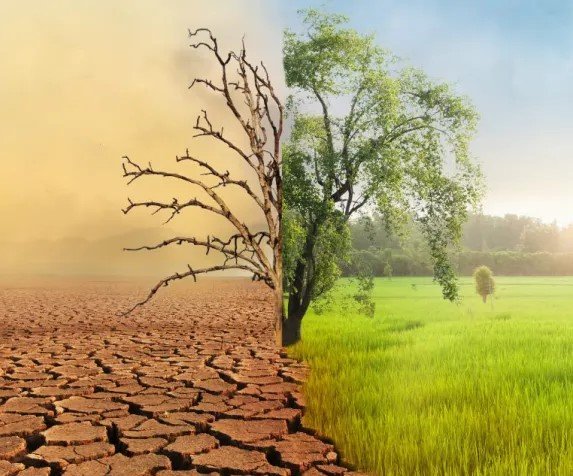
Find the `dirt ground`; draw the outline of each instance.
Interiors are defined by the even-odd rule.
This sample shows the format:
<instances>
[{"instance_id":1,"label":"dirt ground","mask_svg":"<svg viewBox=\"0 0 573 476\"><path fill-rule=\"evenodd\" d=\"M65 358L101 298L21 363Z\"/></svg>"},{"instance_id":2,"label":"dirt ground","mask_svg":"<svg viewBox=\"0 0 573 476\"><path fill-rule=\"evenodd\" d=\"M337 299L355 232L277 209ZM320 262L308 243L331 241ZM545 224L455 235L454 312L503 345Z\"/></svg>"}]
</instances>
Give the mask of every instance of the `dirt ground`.
<instances>
[{"instance_id":1,"label":"dirt ground","mask_svg":"<svg viewBox=\"0 0 573 476\"><path fill-rule=\"evenodd\" d=\"M144 309L124 318L115 315L146 294L146 283L116 280L50 280L0 282L0 475L156 475L229 474L278 475L298 474L319 475L353 474L339 465L336 450L300 425L305 402L300 387L308 370L273 347L271 294L262 286L241 279L205 280L165 291Z\"/></svg>"}]
</instances>

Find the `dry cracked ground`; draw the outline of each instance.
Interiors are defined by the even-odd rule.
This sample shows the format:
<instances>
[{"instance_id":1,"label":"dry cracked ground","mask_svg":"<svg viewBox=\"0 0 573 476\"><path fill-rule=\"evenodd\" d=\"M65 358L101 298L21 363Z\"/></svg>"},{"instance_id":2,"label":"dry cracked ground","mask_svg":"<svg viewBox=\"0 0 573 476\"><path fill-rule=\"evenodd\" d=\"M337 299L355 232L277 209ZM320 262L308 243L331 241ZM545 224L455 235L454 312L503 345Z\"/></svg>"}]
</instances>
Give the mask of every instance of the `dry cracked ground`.
<instances>
[{"instance_id":1,"label":"dry cracked ground","mask_svg":"<svg viewBox=\"0 0 573 476\"><path fill-rule=\"evenodd\" d=\"M325 475L356 474L340 466L334 447L300 425L304 402L300 387L307 369L273 346L270 294L260 285L233 279L209 281L176 289L162 295L143 310L124 318L115 315L146 293L141 283L93 281L55 281L0 285L0 475L43 476L51 475L130 476L156 475L167 476L207 474L294 475Z\"/></svg>"}]
</instances>

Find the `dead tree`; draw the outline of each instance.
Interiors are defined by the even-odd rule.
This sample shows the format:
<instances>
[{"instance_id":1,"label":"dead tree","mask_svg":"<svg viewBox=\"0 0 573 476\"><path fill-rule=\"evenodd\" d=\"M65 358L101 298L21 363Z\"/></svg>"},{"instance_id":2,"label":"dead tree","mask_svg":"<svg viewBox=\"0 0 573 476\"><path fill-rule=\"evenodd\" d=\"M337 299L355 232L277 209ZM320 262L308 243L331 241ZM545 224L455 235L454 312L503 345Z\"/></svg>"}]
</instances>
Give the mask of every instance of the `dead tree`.
<instances>
[{"instance_id":1,"label":"dead tree","mask_svg":"<svg viewBox=\"0 0 573 476\"><path fill-rule=\"evenodd\" d=\"M215 266L195 268L188 264L186 270L161 279L150 291L145 299L135 304L126 314L147 303L162 288L174 281L190 277L196 280L198 275L224 270L240 270L248 272L254 281L262 281L274 291L276 301L275 326L276 343L282 345L283 303L281 218L282 214L282 189L280 140L283 129L283 106L270 80L268 72L263 63L256 65L247 59L244 41L240 52L222 53L216 39L209 29L202 28L189 32L193 48L207 50L214 60L220 72L220 79L196 78L189 87L201 86L222 98L227 108L238 124L248 146L240 146L237 140L230 140L221 129L214 126L205 110L198 116L194 128L194 137L207 137L225 146L231 159L242 161L255 172L258 181L253 183L233 178L229 172L217 170L206 161L192 156L188 151L182 156L176 157L176 162L189 161L204 172L197 177L157 169L150 164L143 166L124 156L123 170L129 184L146 176L177 180L189 185L191 194L195 188L210 197L203 200L195 197L180 201L175 198L171 202L149 201L138 202L130 200L123 212L127 214L134 209L143 207L152 209L154 213L167 212L167 222L188 208L199 208L208 213L221 216L231 224L234 232L225 238L213 236L177 236L156 244L125 249L132 251L157 249L174 245L188 244L220 255L221 263ZM225 187L236 187L244 193L245 200L251 200L264 218L264 229L252 230L236 213L219 191Z\"/></svg>"}]
</instances>

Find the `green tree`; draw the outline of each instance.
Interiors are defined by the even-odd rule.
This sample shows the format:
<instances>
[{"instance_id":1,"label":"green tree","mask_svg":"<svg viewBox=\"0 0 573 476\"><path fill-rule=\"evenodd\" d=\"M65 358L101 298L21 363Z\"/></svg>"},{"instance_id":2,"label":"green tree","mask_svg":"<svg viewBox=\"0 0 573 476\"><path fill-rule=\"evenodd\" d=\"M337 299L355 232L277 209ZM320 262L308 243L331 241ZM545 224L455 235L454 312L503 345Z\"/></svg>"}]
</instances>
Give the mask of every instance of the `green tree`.
<instances>
[{"instance_id":1,"label":"green tree","mask_svg":"<svg viewBox=\"0 0 573 476\"><path fill-rule=\"evenodd\" d=\"M448 247L459 240L461 228L470 206L477 202L481 190L479 169L469 158L468 145L474 131L477 115L466 99L455 95L447 84L432 82L423 72L407 67L401 67L395 58L375 44L373 36L360 34L345 26L346 18L338 15L328 15L312 9L304 12L305 33L300 34L286 30L284 40L284 65L287 85L294 91L287 106L292 128L290 140L283 150L284 197L287 208L292 211L284 220L296 220L297 228L303 231L302 246L292 247L285 243L287 287L289 295L288 317L285 323L285 344L296 342L300 337L301 321L311 301L329 290L339 275L340 258L348 255L350 248L348 219L365 210L375 210L382 215L389 228L396 229L412 216L421 226L432 257L435 278L441 284L445 298L453 300L458 296L455 275L449 260Z\"/></svg>"},{"instance_id":2,"label":"green tree","mask_svg":"<svg viewBox=\"0 0 573 476\"><path fill-rule=\"evenodd\" d=\"M389 279L393 278L392 277L393 270L391 265L390 262L386 262L386 263L384 266L383 272L385 277L386 277Z\"/></svg>"},{"instance_id":3,"label":"green tree","mask_svg":"<svg viewBox=\"0 0 573 476\"><path fill-rule=\"evenodd\" d=\"M484 303L486 303L488 295L493 295L495 288L495 283L493 277L493 273L489 267L485 266L480 266L474 270L473 274L476 286L476 292L481 296Z\"/></svg>"}]
</instances>

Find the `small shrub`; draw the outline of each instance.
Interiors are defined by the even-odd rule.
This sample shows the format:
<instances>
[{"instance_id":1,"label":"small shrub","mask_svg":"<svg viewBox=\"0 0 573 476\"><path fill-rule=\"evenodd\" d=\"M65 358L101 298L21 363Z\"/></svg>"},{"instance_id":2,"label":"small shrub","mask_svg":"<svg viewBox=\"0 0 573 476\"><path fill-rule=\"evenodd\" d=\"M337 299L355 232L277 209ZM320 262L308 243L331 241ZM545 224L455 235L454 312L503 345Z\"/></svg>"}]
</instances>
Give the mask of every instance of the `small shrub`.
<instances>
[{"instance_id":1,"label":"small shrub","mask_svg":"<svg viewBox=\"0 0 573 476\"><path fill-rule=\"evenodd\" d=\"M393 278L392 277L393 270L391 265L388 261L385 265L383 270L384 276L388 278L389 279Z\"/></svg>"},{"instance_id":2,"label":"small shrub","mask_svg":"<svg viewBox=\"0 0 573 476\"><path fill-rule=\"evenodd\" d=\"M476 292L481 296L484 303L486 303L488 295L493 295L495 288L495 283L493 277L493 273L489 267L485 266L480 266L474 270L473 274L476 286Z\"/></svg>"}]
</instances>

